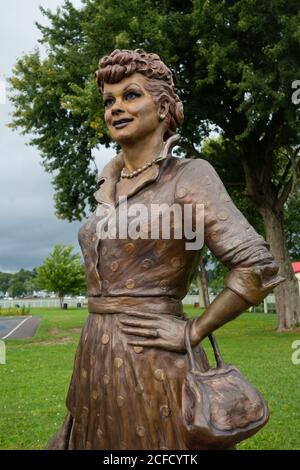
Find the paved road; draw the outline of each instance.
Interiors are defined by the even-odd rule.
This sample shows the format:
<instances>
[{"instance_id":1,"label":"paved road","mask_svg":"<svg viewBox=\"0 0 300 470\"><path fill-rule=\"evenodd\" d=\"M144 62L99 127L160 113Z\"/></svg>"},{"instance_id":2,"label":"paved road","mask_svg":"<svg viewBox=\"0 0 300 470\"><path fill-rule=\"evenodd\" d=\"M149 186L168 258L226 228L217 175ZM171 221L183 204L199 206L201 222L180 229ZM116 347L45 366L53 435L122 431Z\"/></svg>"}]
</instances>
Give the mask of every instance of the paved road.
<instances>
[{"instance_id":1,"label":"paved road","mask_svg":"<svg viewBox=\"0 0 300 470\"><path fill-rule=\"evenodd\" d=\"M28 338L34 336L38 327L40 321L40 317L32 316L23 316L15 317L17 316L9 317L0 317L0 339L19 339Z\"/></svg>"}]
</instances>

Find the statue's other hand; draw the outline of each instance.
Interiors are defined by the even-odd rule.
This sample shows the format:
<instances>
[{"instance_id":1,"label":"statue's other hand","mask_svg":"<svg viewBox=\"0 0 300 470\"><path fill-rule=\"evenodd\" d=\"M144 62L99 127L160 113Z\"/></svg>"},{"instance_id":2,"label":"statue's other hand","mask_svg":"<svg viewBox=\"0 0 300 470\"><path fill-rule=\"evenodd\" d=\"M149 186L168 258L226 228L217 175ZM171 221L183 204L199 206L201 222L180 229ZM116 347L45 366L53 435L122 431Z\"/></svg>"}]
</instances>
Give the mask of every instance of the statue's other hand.
<instances>
[{"instance_id":1,"label":"statue's other hand","mask_svg":"<svg viewBox=\"0 0 300 470\"><path fill-rule=\"evenodd\" d=\"M132 340L128 341L128 344L134 346L151 347L160 348L169 351L182 352L186 352L184 338L185 326L187 321L172 315L164 315L145 313L135 312L128 315L120 315L119 319L121 332L133 336ZM144 339L138 339L133 337L143 337Z\"/></svg>"}]
</instances>

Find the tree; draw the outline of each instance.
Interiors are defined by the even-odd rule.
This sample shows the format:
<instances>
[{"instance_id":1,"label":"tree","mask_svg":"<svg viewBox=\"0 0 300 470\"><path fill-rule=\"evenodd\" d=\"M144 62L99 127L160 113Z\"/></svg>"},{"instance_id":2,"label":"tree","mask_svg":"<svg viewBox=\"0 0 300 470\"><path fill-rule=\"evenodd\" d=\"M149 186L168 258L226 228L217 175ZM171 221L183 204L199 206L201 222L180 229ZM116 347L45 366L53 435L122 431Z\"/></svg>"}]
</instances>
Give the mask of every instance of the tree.
<instances>
[{"instance_id":1,"label":"tree","mask_svg":"<svg viewBox=\"0 0 300 470\"><path fill-rule=\"evenodd\" d=\"M291 198L289 198L285 206L284 217L284 225L287 244L290 255L291 261L300 261L300 232L299 228L300 224L300 216L299 212L300 204L300 187Z\"/></svg>"},{"instance_id":2,"label":"tree","mask_svg":"<svg viewBox=\"0 0 300 470\"><path fill-rule=\"evenodd\" d=\"M1 291L5 294L8 290L10 283L11 277L12 279L12 274L10 273L0 272L0 291Z\"/></svg>"},{"instance_id":3,"label":"tree","mask_svg":"<svg viewBox=\"0 0 300 470\"><path fill-rule=\"evenodd\" d=\"M49 291L55 292L59 297L61 309L63 306L63 302L65 294L79 294L84 288L85 283L83 267L81 263L81 258L79 254L73 254L73 246L55 245L53 251L44 261L44 263L41 267L37 268L38 277L38 281L42 287Z\"/></svg>"},{"instance_id":4,"label":"tree","mask_svg":"<svg viewBox=\"0 0 300 470\"><path fill-rule=\"evenodd\" d=\"M31 271L22 269L17 272L9 275L7 289L11 296L16 297L22 296L26 293L32 293L33 289L36 288L36 275L35 270ZM0 284L1 282L1 277L6 275L2 272L0 278Z\"/></svg>"},{"instance_id":5,"label":"tree","mask_svg":"<svg viewBox=\"0 0 300 470\"><path fill-rule=\"evenodd\" d=\"M11 82L14 93L11 98L15 108L12 126L35 134L31 142L41 150L46 170L55 174L53 182L56 192L56 208L58 216L72 220L83 217L87 204L93 206L93 192L95 188L95 170L92 150L100 144L109 145L109 140L102 116L103 111L94 80L94 72L99 58L115 48L133 48L140 47L157 52L174 69L178 92L184 103L186 119L181 130L181 149L189 158L201 157L200 140L214 130L223 135L236 149L236 157L243 169L243 178L247 194L259 211L263 220L266 238L276 259L280 264L280 271L288 280L275 289L276 300L279 317L278 329L292 328L300 316L299 297L295 289L295 277L292 273L284 229L284 207L290 194L295 190L300 173L299 152L300 145L299 109L291 100L293 82L300 77L299 46L300 40L299 1L284 2L280 0L210 0L188 0L184 2L177 0L83 0L83 7L77 11L69 1L54 13L41 9L50 21L50 26L38 26L42 34L42 41L47 47L47 56L42 60L37 50L18 59Z\"/></svg>"}]
</instances>

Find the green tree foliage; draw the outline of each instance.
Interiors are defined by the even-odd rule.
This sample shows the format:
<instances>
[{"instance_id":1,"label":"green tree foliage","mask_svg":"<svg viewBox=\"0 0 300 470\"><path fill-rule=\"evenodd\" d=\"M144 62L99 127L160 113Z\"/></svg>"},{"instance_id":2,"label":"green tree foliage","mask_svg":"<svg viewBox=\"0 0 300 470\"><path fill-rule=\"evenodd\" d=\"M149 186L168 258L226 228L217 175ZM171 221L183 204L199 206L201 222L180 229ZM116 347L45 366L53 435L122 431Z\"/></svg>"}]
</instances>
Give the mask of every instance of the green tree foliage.
<instances>
[{"instance_id":1,"label":"green tree foliage","mask_svg":"<svg viewBox=\"0 0 300 470\"><path fill-rule=\"evenodd\" d=\"M31 271L22 269L15 273L8 273L0 272L0 290L5 294L7 291L11 297L17 297L22 296L28 294L32 294L34 290L38 288L36 277L36 273L35 269Z\"/></svg>"},{"instance_id":2,"label":"green tree foliage","mask_svg":"<svg viewBox=\"0 0 300 470\"><path fill-rule=\"evenodd\" d=\"M184 103L186 119L182 129L182 147L188 156L197 156L202 136L207 134L214 128L219 130L237 146L243 155L250 156L249 163L256 181L266 186L271 175L273 150L280 145L296 145L299 141L299 117L296 106L291 104L291 84L300 74L298 55L300 36L298 2L245 0L218 2L197 0L193 2L137 0L83 0L83 8L77 10L69 0L54 13L42 8L42 12L50 21L50 26L37 25L42 34L42 42L47 48L47 57L42 60L38 50L23 56L17 61L11 81L13 92L11 98L15 108L12 126L34 135L31 141L42 153L46 170L55 174L53 181L56 192L57 216L73 220L84 216L86 204L93 205L92 193L95 187L95 170L92 150L100 144L110 144L103 118L103 108L93 77L99 58L113 49L143 47L147 50L156 50L175 72L177 88ZM267 155L271 160L265 166Z\"/></svg>"},{"instance_id":3,"label":"green tree foliage","mask_svg":"<svg viewBox=\"0 0 300 470\"><path fill-rule=\"evenodd\" d=\"M290 255L292 261L300 261L300 187L294 195L289 198L286 204L284 215L285 219L285 231L287 243Z\"/></svg>"},{"instance_id":4,"label":"green tree foliage","mask_svg":"<svg viewBox=\"0 0 300 470\"><path fill-rule=\"evenodd\" d=\"M11 99L14 105L12 127L22 129L25 134L33 133L32 144L37 146L41 152L46 170L54 175L53 182L56 192L55 203L58 216L70 220L78 219L85 215L86 207L93 207L93 194L96 174L93 151L99 144L110 145L103 119L103 107L94 81L94 72L100 57L116 48L141 48L159 53L164 61L174 70L178 92L184 104L186 118L181 130L181 149L187 157L201 157L201 140L213 130L222 134L236 150L244 175L243 179L248 196L258 209L263 219L265 232L274 254L281 264L281 272L292 282L283 284L276 289L280 328L291 328L300 314L296 303L283 226L283 209L288 197L295 189L300 174L299 151L300 138L299 109L292 101L292 83L300 77L299 47L300 43L300 22L299 1L265 0L186 0L83 0L83 7L78 10L67 0L63 7L55 12L41 9L50 22L50 26L38 25L47 53L43 60L37 49L17 60L10 82L12 87Z\"/></svg>"},{"instance_id":5,"label":"green tree foliage","mask_svg":"<svg viewBox=\"0 0 300 470\"><path fill-rule=\"evenodd\" d=\"M63 305L63 300L65 295L70 294L78 294L85 289L85 284L84 269L81 263L81 258L79 254L73 254L73 246L55 245L55 246L51 254L45 258L43 265L37 268L38 280L41 286L46 290L55 292L59 296L61 308Z\"/></svg>"},{"instance_id":6,"label":"green tree foliage","mask_svg":"<svg viewBox=\"0 0 300 470\"><path fill-rule=\"evenodd\" d=\"M0 290L4 295L8 290L8 289L11 277L12 277L12 274L3 272L0 272Z\"/></svg>"}]
</instances>

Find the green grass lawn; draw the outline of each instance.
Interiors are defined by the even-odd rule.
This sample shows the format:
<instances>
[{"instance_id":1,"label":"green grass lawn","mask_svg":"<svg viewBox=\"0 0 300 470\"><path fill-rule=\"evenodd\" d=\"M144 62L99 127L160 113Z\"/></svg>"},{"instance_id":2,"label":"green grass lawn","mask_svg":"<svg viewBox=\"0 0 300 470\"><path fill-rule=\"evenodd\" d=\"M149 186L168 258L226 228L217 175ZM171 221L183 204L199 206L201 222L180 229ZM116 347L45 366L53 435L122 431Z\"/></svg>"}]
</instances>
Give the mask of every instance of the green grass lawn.
<instances>
[{"instance_id":1,"label":"green grass lawn","mask_svg":"<svg viewBox=\"0 0 300 470\"><path fill-rule=\"evenodd\" d=\"M66 413L65 400L72 371L75 350L79 339L80 331L88 313L84 310L32 309L31 314L41 316L42 320L36 336L30 340L6 340L7 356L7 363L0 366L0 449L42 449L50 437L60 426ZM255 314L246 313L222 328L216 335L226 362L235 364L242 372L263 394L269 403L271 417L267 426L256 435L239 445L239 449L300 449L300 365L293 365L291 359L293 341L300 338L299 333L278 333L274 331L276 319L275 315ZM196 311L190 306L184 310L194 315Z\"/></svg>"}]
</instances>

